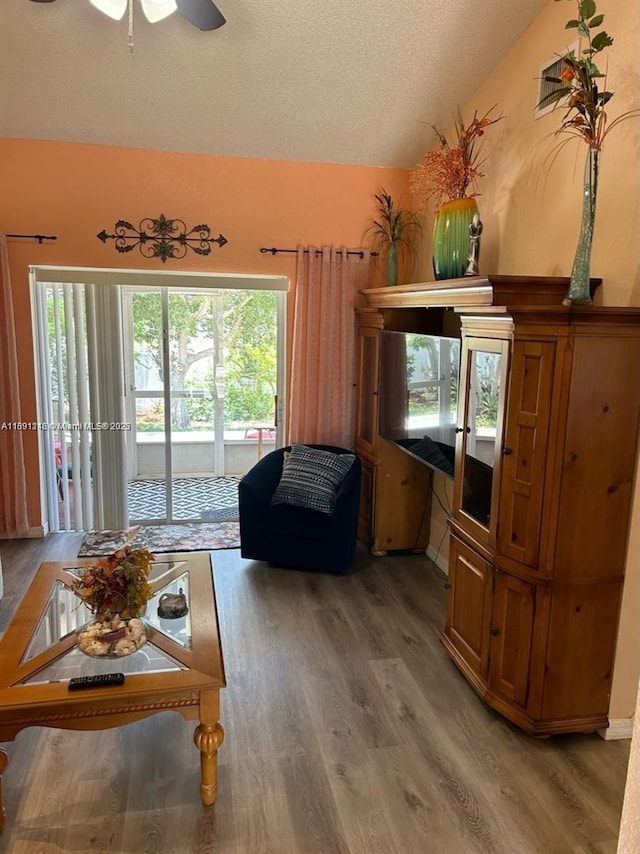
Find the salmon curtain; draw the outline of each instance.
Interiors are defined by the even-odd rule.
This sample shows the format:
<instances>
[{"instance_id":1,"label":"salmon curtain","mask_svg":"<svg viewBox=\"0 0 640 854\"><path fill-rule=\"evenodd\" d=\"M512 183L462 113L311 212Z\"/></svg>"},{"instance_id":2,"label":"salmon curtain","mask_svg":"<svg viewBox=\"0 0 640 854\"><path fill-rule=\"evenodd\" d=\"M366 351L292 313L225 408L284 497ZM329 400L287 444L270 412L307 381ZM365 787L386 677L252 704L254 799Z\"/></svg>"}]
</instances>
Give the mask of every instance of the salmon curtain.
<instances>
[{"instance_id":1,"label":"salmon curtain","mask_svg":"<svg viewBox=\"0 0 640 854\"><path fill-rule=\"evenodd\" d=\"M294 311L293 348L291 366L291 391L289 399L288 443L328 444L351 449L354 441L355 313L359 290L366 288L369 280L370 253L365 250L349 250L333 247L298 247Z\"/></svg>"},{"instance_id":2,"label":"salmon curtain","mask_svg":"<svg viewBox=\"0 0 640 854\"><path fill-rule=\"evenodd\" d=\"M23 437L23 432L11 426L22 421L21 415L15 327L7 241L6 234L0 232L0 462L0 535L25 535L29 529L26 494Z\"/></svg>"}]
</instances>

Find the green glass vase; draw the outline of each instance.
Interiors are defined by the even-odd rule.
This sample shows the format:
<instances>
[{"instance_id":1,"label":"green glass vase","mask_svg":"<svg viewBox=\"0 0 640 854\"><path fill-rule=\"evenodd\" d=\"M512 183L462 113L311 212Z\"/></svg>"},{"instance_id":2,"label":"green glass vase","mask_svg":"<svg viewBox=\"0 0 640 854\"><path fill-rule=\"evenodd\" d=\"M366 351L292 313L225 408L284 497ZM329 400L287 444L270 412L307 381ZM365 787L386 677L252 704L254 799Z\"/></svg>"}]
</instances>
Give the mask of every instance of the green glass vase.
<instances>
[{"instance_id":1,"label":"green glass vase","mask_svg":"<svg viewBox=\"0 0 640 854\"><path fill-rule=\"evenodd\" d=\"M395 286L398 282L398 269L397 248L396 244L391 243L388 248L386 272L386 286Z\"/></svg>"},{"instance_id":2,"label":"green glass vase","mask_svg":"<svg viewBox=\"0 0 640 854\"><path fill-rule=\"evenodd\" d=\"M433 269L436 280L459 278L464 276L468 263L470 243L470 235L469 228L478 209L475 199L471 198L464 198L445 202L439 206L435 213L433 226L432 247Z\"/></svg>"},{"instance_id":3,"label":"green glass vase","mask_svg":"<svg viewBox=\"0 0 640 854\"><path fill-rule=\"evenodd\" d=\"M590 304L592 300L590 283L591 255L595 218L600 151L595 148L589 147L585 164L582 216L578 242L572 268L569 289L564 300L565 304L577 303Z\"/></svg>"}]
</instances>

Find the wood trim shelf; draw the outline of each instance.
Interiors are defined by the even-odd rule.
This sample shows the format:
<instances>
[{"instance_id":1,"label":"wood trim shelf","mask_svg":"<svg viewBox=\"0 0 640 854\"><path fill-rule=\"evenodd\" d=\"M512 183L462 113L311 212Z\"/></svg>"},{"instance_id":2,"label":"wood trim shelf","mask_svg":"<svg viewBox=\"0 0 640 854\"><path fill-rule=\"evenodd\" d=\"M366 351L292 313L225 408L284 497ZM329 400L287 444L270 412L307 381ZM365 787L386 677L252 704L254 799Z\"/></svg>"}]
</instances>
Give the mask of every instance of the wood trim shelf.
<instances>
[{"instance_id":1,"label":"wood trim shelf","mask_svg":"<svg viewBox=\"0 0 640 854\"><path fill-rule=\"evenodd\" d=\"M562 306L571 280L567 277L541 277L493 275L483 277L468 277L441 281L416 283L361 291L369 306L376 308L395 307L432 307L473 308L474 312L491 307L503 311L513 308L534 307L554 307L563 308L565 313L575 307ZM601 278L591 278L591 291L593 295L602 282Z\"/></svg>"}]
</instances>

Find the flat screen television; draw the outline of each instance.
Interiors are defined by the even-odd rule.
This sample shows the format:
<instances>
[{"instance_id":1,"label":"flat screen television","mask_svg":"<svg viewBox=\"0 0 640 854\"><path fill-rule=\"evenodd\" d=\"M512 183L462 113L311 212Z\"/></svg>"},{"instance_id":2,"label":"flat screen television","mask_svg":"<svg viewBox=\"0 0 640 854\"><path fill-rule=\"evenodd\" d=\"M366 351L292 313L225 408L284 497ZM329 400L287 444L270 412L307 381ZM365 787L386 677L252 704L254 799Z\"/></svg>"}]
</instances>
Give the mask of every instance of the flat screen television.
<instances>
[{"instance_id":1,"label":"flat screen television","mask_svg":"<svg viewBox=\"0 0 640 854\"><path fill-rule=\"evenodd\" d=\"M454 473L456 416L459 382L460 354L460 339L419 333L382 330L380 334L379 435L436 470L451 478Z\"/></svg>"}]
</instances>

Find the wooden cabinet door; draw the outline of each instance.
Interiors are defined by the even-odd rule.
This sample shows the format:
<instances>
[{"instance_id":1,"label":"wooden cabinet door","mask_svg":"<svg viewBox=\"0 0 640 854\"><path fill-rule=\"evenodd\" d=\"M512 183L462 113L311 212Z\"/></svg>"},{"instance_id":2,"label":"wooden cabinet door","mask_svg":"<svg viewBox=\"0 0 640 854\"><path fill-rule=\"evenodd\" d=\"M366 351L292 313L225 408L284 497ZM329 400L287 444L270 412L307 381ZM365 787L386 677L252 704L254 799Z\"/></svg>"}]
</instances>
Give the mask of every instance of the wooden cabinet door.
<instances>
[{"instance_id":1,"label":"wooden cabinet door","mask_svg":"<svg viewBox=\"0 0 640 854\"><path fill-rule=\"evenodd\" d=\"M535 596L534 586L508 574L498 571L496 572L491 629L489 683L491 687L511 701L525 708L527 704L529 680L529 670L531 654Z\"/></svg>"},{"instance_id":2,"label":"wooden cabinet door","mask_svg":"<svg viewBox=\"0 0 640 854\"><path fill-rule=\"evenodd\" d=\"M491 612L493 588L493 566L452 534L450 542L449 563L449 578L450 584L447 621L445 635L460 656L473 671L486 679L488 668Z\"/></svg>"},{"instance_id":3,"label":"wooden cabinet door","mask_svg":"<svg viewBox=\"0 0 640 854\"><path fill-rule=\"evenodd\" d=\"M501 554L535 569L538 565L540 532L551 406L551 397L556 345L548 341L521 341L515 340L512 353L508 410L506 422L501 475L501 487L498 532L498 548Z\"/></svg>"},{"instance_id":4,"label":"wooden cabinet door","mask_svg":"<svg viewBox=\"0 0 640 854\"><path fill-rule=\"evenodd\" d=\"M374 506L372 554L379 556L395 550L409 550L419 553L424 551L429 543L431 491L433 473L431 469L391 442L382 439L378 442Z\"/></svg>"},{"instance_id":5,"label":"wooden cabinet door","mask_svg":"<svg viewBox=\"0 0 640 854\"><path fill-rule=\"evenodd\" d=\"M356 427L356 447L366 453L373 455L378 431L378 392L379 370L379 344L380 338L378 329L362 326L359 331L358 342L359 351L358 355L359 373L357 392Z\"/></svg>"},{"instance_id":6,"label":"wooden cabinet door","mask_svg":"<svg viewBox=\"0 0 640 854\"><path fill-rule=\"evenodd\" d=\"M376 468L373 464L361 457L361 485L360 504L358 524L358 535L359 539L368 544L372 544L373 536L374 502L376 475Z\"/></svg>"},{"instance_id":7,"label":"wooden cabinet door","mask_svg":"<svg viewBox=\"0 0 640 854\"><path fill-rule=\"evenodd\" d=\"M553 592L551 605L545 667L545 685L541 717L553 720L581 716L606 714L609 704L621 593L620 582L607 583L556 587Z\"/></svg>"}]
</instances>

